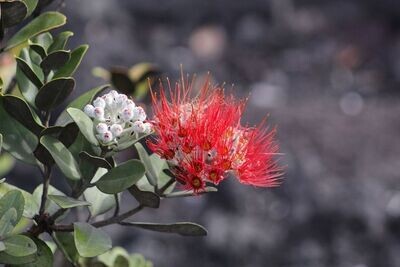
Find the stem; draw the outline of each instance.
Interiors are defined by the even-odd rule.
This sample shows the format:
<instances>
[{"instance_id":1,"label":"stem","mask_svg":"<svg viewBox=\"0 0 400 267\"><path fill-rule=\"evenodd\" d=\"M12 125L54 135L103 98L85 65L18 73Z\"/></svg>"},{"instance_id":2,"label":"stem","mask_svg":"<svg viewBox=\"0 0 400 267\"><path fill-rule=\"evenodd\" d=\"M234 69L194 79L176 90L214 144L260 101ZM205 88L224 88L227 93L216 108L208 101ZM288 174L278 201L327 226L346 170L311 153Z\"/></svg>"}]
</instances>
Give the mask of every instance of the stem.
<instances>
[{"instance_id":1,"label":"stem","mask_svg":"<svg viewBox=\"0 0 400 267\"><path fill-rule=\"evenodd\" d=\"M116 205L114 213L114 217L118 216L119 215L120 207L119 203L118 194L114 194L114 198L115 198Z\"/></svg>"},{"instance_id":2,"label":"stem","mask_svg":"<svg viewBox=\"0 0 400 267\"><path fill-rule=\"evenodd\" d=\"M45 206L47 199L49 184L50 186L51 168L48 166L44 166L43 179L43 189L39 211L39 215L43 215L45 211Z\"/></svg>"},{"instance_id":3,"label":"stem","mask_svg":"<svg viewBox=\"0 0 400 267\"><path fill-rule=\"evenodd\" d=\"M102 227L113 224L118 223L132 216L140 211L145 207L141 205L139 205L139 206L118 216L109 218L102 221L100 221L90 224L93 226L97 228ZM69 225L54 225L51 227L53 231L68 232L70 232L74 230L73 225L71 224Z\"/></svg>"}]
</instances>

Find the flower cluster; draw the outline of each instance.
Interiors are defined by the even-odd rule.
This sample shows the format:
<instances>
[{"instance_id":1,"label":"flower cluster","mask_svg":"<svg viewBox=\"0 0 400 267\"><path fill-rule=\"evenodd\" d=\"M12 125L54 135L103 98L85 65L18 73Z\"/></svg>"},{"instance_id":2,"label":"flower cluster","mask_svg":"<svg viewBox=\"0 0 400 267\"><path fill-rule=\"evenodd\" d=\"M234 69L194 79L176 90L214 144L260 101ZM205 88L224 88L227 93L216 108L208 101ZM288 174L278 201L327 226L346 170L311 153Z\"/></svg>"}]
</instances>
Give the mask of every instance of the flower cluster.
<instances>
[{"instance_id":1,"label":"flower cluster","mask_svg":"<svg viewBox=\"0 0 400 267\"><path fill-rule=\"evenodd\" d=\"M148 143L149 147L156 153L168 161L179 182L183 184L185 188L197 192L203 191L207 183L217 185L231 173L242 183L256 186L267 187L279 185L279 178L282 172L280 167L276 164L275 157L278 151L278 147L274 141L275 130L269 131L263 127L264 123L258 127L241 126L240 120L245 105L244 101L237 101L233 96L225 94L223 88L212 87L207 80L202 87L197 97L191 100L189 96L193 86L182 79L182 83L177 83L174 89L169 88L167 98L165 89L160 85L160 96L152 92L154 114L155 118L153 122L154 130L157 136Z\"/></svg>"},{"instance_id":2,"label":"flower cluster","mask_svg":"<svg viewBox=\"0 0 400 267\"><path fill-rule=\"evenodd\" d=\"M117 91L113 90L108 93L100 97L98 97L93 101L93 105L89 104L84 107L84 112L94 120L94 126L97 139L103 144L108 144L125 142L133 138L131 137L137 138L139 134L149 134L152 130L152 126L149 122L145 122L147 116L143 108L135 105L135 103L124 94L119 94Z\"/></svg>"}]
</instances>

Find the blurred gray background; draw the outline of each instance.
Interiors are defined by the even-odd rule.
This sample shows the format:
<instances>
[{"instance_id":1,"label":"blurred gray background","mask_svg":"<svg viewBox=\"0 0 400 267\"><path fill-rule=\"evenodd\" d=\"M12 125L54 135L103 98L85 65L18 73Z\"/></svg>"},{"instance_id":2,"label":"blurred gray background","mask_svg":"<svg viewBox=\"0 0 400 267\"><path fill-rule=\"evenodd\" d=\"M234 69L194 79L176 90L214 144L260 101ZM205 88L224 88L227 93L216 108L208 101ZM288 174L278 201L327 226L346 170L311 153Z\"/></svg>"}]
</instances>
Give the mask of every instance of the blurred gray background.
<instances>
[{"instance_id":1,"label":"blurred gray background","mask_svg":"<svg viewBox=\"0 0 400 267\"><path fill-rule=\"evenodd\" d=\"M281 165L287 165L284 182L280 188L260 189L241 185L232 179L221 184L219 193L193 198L165 200L159 210L147 210L137 217L138 220L170 222L175 221L192 221L201 223L210 231L206 238L187 238L118 227L107 228L113 235L114 243L124 246L131 252L141 252L158 267L170 266L289 267L393 267L400 266L400 93L400 2L396 0L338 0L334 1L296 0L168 0L68 0L62 11L69 17L67 28L75 32L71 47L88 42L90 49L77 75L78 89L74 96L103 82L91 75L92 67L130 66L143 61L156 63L165 74L172 78L179 77L179 65L183 64L185 72L203 75L209 70L217 81L235 85L234 92L241 97L250 95L245 121L252 124L259 122L266 114L270 114L270 123L278 126L278 138L283 154ZM124 208L135 205L124 202Z\"/></svg>"}]
</instances>

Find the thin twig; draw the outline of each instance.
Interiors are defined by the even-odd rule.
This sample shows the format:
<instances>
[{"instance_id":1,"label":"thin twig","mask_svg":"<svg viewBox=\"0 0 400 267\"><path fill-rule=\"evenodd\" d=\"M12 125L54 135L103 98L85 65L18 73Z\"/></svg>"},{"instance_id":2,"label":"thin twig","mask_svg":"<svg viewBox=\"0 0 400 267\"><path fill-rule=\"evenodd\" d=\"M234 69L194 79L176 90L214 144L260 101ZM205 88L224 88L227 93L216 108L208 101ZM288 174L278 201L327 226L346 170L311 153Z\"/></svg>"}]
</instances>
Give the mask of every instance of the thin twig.
<instances>
[{"instance_id":1,"label":"thin twig","mask_svg":"<svg viewBox=\"0 0 400 267\"><path fill-rule=\"evenodd\" d=\"M50 183L51 171L51 167L47 166L44 166L43 177L43 189L39 211L39 215L43 215L45 211L45 206L47 199L48 190Z\"/></svg>"},{"instance_id":2,"label":"thin twig","mask_svg":"<svg viewBox=\"0 0 400 267\"><path fill-rule=\"evenodd\" d=\"M140 211L145 207L141 205L140 205L135 208L120 215L115 217L111 217L107 219L93 223L91 225L97 228L102 227L113 224L118 223L132 216ZM50 228L54 231L66 232L70 232L74 230L74 228L72 224L68 224L70 225L54 225Z\"/></svg>"},{"instance_id":3,"label":"thin twig","mask_svg":"<svg viewBox=\"0 0 400 267\"><path fill-rule=\"evenodd\" d=\"M114 196L116 204L114 212L114 215L113 216L115 217L119 215L120 207L119 201L118 194L114 194Z\"/></svg>"}]
</instances>

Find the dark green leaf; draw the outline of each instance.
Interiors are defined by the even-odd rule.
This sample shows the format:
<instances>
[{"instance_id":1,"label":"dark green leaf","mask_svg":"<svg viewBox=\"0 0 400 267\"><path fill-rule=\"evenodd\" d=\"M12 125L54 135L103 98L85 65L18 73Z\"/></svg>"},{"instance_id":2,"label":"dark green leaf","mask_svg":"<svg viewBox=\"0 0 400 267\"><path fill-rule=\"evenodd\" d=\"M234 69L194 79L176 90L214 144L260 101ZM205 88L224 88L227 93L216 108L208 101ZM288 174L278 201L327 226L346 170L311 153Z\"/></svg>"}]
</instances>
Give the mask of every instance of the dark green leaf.
<instances>
[{"instance_id":1,"label":"dark green leaf","mask_svg":"<svg viewBox=\"0 0 400 267\"><path fill-rule=\"evenodd\" d=\"M50 47L48 49L48 53L51 53L58 50L64 50L67 42L70 37L74 35L73 32L69 31L64 31L66 32L61 32L54 40Z\"/></svg>"},{"instance_id":2,"label":"dark green leaf","mask_svg":"<svg viewBox=\"0 0 400 267\"><path fill-rule=\"evenodd\" d=\"M7 50L20 44L24 42L30 38L39 34L61 26L66 23L66 18L63 14L56 12L47 12L40 15L34 19L28 24L16 33L12 38L8 40L5 50Z\"/></svg>"},{"instance_id":3,"label":"dark green leaf","mask_svg":"<svg viewBox=\"0 0 400 267\"><path fill-rule=\"evenodd\" d=\"M8 114L4 108L3 97L0 97L0 132L3 136L3 148L8 151L16 158L23 161L31 164L35 164L36 160L33 154L33 152L38 144L38 140L36 136Z\"/></svg>"},{"instance_id":4,"label":"dark green leaf","mask_svg":"<svg viewBox=\"0 0 400 267\"><path fill-rule=\"evenodd\" d=\"M53 267L53 254L51 250L46 243L41 240L37 238L32 238L35 243L37 247L36 255L36 259L32 262L16 266L19 267Z\"/></svg>"},{"instance_id":5,"label":"dark green leaf","mask_svg":"<svg viewBox=\"0 0 400 267\"><path fill-rule=\"evenodd\" d=\"M129 160L118 166L112 169L100 178L100 179L96 184L100 191L110 194L115 194L121 192L135 184L144 174L145 170L144 165L140 161L136 160Z\"/></svg>"},{"instance_id":6,"label":"dark green leaf","mask_svg":"<svg viewBox=\"0 0 400 267\"><path fill-rule=\"evenodd\" d=\"M23 215L25 202L24 198L21 192L17 190L12 190L8 192L0 199L0 219L9 209L13 208L17 211L16 223L18 223L22 216Z\"/></svg>"},{"instance_id":7,"label":"dark green leaf","mask_svg":"<svg viewBox=\"0 0 400 267\"><path fill-rule=\"evenodd\" d=\"M124 68L115 67L110 70L111 76L111 82L114 86L116 88L121 92L128 95L133 93L135 88L135 83L129 78L128 74L128 70Z\"/></svg>"},{"instance_id":8,"label":"dark green leaf","mask_svg":"<svg viewBox=\"0 0 400 267\"><path fill-rule=\"evenodd\" d=\"M53 38L52 34L48 32L45 32L38 35L33 38L32 37L32 42L36 43L42 46L46 51L53 42Z\"/></svg>"},{"instance_id":9,"label":"dark green leaf","mask_svg":"<svg viewBox=\"0 0 400 267\"><path fill-rule=\"evenodd\" d=\"M94 166L100 168L111 169L112 167L108 161L107 161L103 158L91 155L88 153L84 151L83 151L79 153L79 157L83 160L85 160L92 164Z\"/></svg>"},{"instance_id":10,"label":"dark green leaf","mask_svg":"<svg viewBox=\"0 0 400 267\"><path fill-rule=\"evenodd\" d=\"M37 247L33 241L28 237L23 235L13 235L3 240L6 248L5 252L10 255L13 256L18 257L22 257L27 256L33 254L37 251Z\"/></svg>"},{"instance_id":11,"label":"dark green leaf","mask_svg":"<svg viewBox=\"0 0 400 267\"><path fill-rule=\"evenodd\" d=\"M1 153L3 142L3 137L1 133L0 135L0 153Z\"/></svg>"},{"instance_id":12,"label":"dark green leaf","mask_svg":"<svg viewBox=\"0 0 400 267\"><path fill-rule=\"evenodd\" d=\"M74 264L78 263L79 255L75 245L74 240L73 234L65 232L57 232L53 234L53 237L58 240L58 244L59 244L58 248L63 251L63 254L66 255L68 261Z\"/></svg>"},{"instance_id":13,"label":"dark green leaf","mask_svg":"<svg viewBox=\"0 0 400 267\"><path fill-rule=\"evenodd\" d=\"M28 8L26 4L22 1L21 1L15 0L17 1L6 1L8 2L2 1L1 4L1 11L2 21L5 28L11 27L23 21L26 16L28 13Z\"/></svg>"},{"instance_id":14,"label":"dark green leaf","mask_svg":"<svg viewBox=\"0 0 400 267\"><path fill-rule=\"evenodd\" d=\"M28 10L27 9L27 14L25 18L28 18L26 17L30 16L37 6L38 2L38 0L22 0L25 4L26 5Z\"/></svg>"},{"instance_id":15,"label":"dark green leaf","mask_svg":"<svg viewBox=\"0 0 400 267\"><path fill-rule=\"evenodd\" d=\"M35 102L36 105L39 109L48 111L61 104L70 94L74 90L75 82L73 78L58 78L60 79L55 79L45 84L39 91L36 97Z\"/></svg>"},{"instance_id":16,"label":"dark green leaf","mask_svg":"<svg viewBox=\"0 0 400 267\"><path fill-rule=\"evenodd\" d=\"M66 209L81 206L87 206L92 205L88 202L79 200L65 196L55 195L48 195L49 199L50 199L56 203L59 206L64 209Z\"/></svg>"},{"instance_id":17,"label":"dark green leaf","mask_svg":"<svg viewBox=\"0 0 400 267\"><path fill-rule=\"evenodd\" d=\"M129 191L135 198L140 204L146 207L154 208L158 208L160 204L160 198L155 193L147 191L142 191L135 185L134 185L128 189Z\"/></svg>"},{"instance_id":18,"label":"dark green leaf","mask_svg":"<svg viewBox=\"0 0 400 267\"><path fill-rule=\"evenodd\" d=\"M42 125L40 120L36 114L32 112L32 111L26 102L22 99L18 97L10 95L3 96L3 101L4 107L7 112L24 126L30 130L34 133L39 136L41 132L44 128Z\"/></svg>"},{"instance_id":19,"label":"dark green leaf","mask_svg":"<svg viewBox=\"0 0 400 267\"><path fill-rule=\"evenodd\" d=\"M56 138L62 142L66 147L69 147L76 139L79 132L79 127L78 129L77 125L73 122L63 126L54 126L46 128L41 132L41 136L48 135L50 135Z\"/></svg>"},{"instance_id":20,"label":"dark green leaf","mask_svg":"<svg viewBox=\"0 0 400 267\"><path fill-rule=\"evenodd\" d=\"M79 254L83 257L94 257L99 255L109 250L112 246L110 237L102 230L94 227L87 223L74 223L74 239L77 250Z\"/></svg>"},{"instance_id":21,"label":"dark green leaf","mask_svg":"<svg viewBox=\"0 0 400 267\"><path fill-rule=\"evenodd\" d=\"M47 73L51 70L55 70L60 68L69 61L70 57L70 51L60 50L51 53L46 56L43 60L40 65L46 74Z\"/></svg>"},{"instance_id":22,"label":"dark green leaf","mask_svg":"<svg viewBox=\"0 0 400 267\"><path fill-rule=\"evenodd\" d=\"M55 73L54 78L67 77L69 77L73 75L77 68L80 64L88 48L88 45L82 45L77 48L71 52L71 56L69 61L61 68Z\"/></svg>"},{"instance_id":23,"label":"dark green leaf","mask_svg":"<svg viewBox=\"0 0 400 267\"><path fill-rule=\"evenodd\" d=\"M93 123L91 119L81 110L74 108L68 108L67 111L70 116L77 125L79 127L80 131L90 143L96 146L100 145L99 144L97 139L94 134L93 127Z\"/></svg>"},{"instance_id":24,"label":"dark green leaf","mask_svg":"<svg viewBox=\"0 0 400 267\"><path fill-rule=\"evenodd\" d=\"M40 142L50 153L60 169L64 175L72 180L79 180L81 176L78 165L70 151L58 140L53 137L49 136L44 136L40 138Z\"/></svg>"},{"instance_id":25,"label":"dark green leaf","mask_svg":"<svg viewBox=\"0 0 400 267\"><path fill-rule=\"evenodd\" d=\"M38 257L36 253L23 257L18 257L12 256L8 254L4 251L0 252L0 263L7 264L11 264L14 266L21 264L31 263L32 262L36 260L37 260Z\"/></svg>"},{"instance_id":26,"label":"dark green leaf","mask_svg":"<svg viewBox=\"0 0 400 267\"><path fill-rule=\"evenodd\" d=\"M30 48L34 51L39 55L41 59L45 58L47 54L45 48L39 44L33 43L31 43L30 46Z\"/></svg>"},{"instance_id":27,"label":"dark green leaf","mask_svg":"<svg viewBox=\"0 0 400 267\"><path fill-rule=\"evenodd\" d=\"M171 233L175 233L184 236L205 236L207 235L207 231L204 227L200 225L195 223L185 222L179 222L171 224L146 223L132 222L124 222L120 225L131 226L136 227L144 229L158 232Z\"/></svg>"},{"instance_id":28,"label":"dark green leaf","mask_svg":"<svg viewBox=\"0 0 400 267\"><path fill-rule=\"evenodd\" d=\"M29 65L26 61L20 58L16 57L17 65L18 67L31 82L38 88L42 87L43 85L42 81L40 79Z\"/></svg>"}]
</instances>

